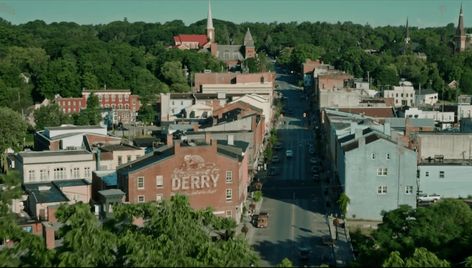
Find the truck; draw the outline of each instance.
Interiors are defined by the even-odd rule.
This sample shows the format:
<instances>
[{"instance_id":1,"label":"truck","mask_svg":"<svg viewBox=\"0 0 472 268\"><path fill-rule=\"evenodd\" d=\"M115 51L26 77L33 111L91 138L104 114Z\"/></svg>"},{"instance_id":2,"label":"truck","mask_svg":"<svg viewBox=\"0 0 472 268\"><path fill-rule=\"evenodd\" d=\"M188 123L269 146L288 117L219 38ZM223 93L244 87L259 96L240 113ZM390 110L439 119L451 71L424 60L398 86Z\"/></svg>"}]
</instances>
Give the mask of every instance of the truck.
<instances>
[{"instance_id":1,"label":"truck","mask_svg":"<svg viewBox=\"0 0 472 268\"><path fill-rule=\"evenodd\" d=\"M418 202L434 202L432 203L439 201L441 198L441 196L437 194L421 194L419 195L418 196Z\"/></svg>"}]
</instances>

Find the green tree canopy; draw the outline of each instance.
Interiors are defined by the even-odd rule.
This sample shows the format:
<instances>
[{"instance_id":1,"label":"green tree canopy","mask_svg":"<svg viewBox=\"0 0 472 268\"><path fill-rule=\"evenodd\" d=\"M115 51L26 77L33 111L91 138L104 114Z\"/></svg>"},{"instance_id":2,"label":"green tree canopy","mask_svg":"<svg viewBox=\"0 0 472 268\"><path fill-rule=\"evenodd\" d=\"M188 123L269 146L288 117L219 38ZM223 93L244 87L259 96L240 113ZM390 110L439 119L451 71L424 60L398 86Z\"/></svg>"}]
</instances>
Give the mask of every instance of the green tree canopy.
<instances>
[{"instance_id":1,"label":"green tree canopy","mask_svg":"<svg viewBox=\"0 0 472 268\"><path fill-rule=\"evenodd\" d=\"M52 105L42 106L38 109L34 111L34 115L36 127L36 129L41 130L45 127L52 127L59 126L62 124L71 123L70 117L64 114L61 108L56 104L50 104Z\"/></svg>"}]
</instances>

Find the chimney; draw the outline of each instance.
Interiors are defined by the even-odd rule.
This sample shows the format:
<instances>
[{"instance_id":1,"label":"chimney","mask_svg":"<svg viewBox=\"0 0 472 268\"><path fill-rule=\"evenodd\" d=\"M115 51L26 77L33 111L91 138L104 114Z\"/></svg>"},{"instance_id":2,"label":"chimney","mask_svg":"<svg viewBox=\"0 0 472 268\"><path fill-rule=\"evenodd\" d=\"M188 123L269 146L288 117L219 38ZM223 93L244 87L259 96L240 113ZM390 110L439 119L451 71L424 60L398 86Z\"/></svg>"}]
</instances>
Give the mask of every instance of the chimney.
<instances>
[{"instance_id":1,"label":"chimney","mask_svg":"<svg viewBox=\"0 0 472 268\"><path fill-rule=\"evenodd\" d=\"M355 139L358 140L358 146L361 147L365 145L365 138L362 133L363 131L363 129L359 128L358 127L355 131Z\"/></svg>"},{"instance_id":2,"label":"chimney","mask_svg":"<svg viewBox=\"0 0 472 268\"><path fill-rule=\"evenodd\" d=\"M173 146L173 135L171 134L167 134L167 145L169 146Z\"/></svg>"},{"instance_id":3,"label":"chimney","mask_svg":"<svg viewBox=\"0 0 472 268\"><path fill-rule=\"evenodd\" d=\"M391 136L391 127L390 122L384 122L384 134L388 136Z\"/></svg>"},{"instance_id":4,"label":"chimney","mask_svg":"<svg viewBox=\"0 0 472 268\"><path fill-rule=\"evenodd\" d=\"M227 141L228 145L234 145L234 135L228 135L227 137Z\"/></svg>"},{"instance_id":5,"label":"chimney","mask_svg":"<svg viewBox=\"0 0 472 268\"><path fill-rule=\"evenodd\" d=\"M210 133L206 132L205 135L205 141L207 144L211 144L212 141Z\"/></svg>"},{"instance_id":6,"label":"chimney","mask_svg":"<svg viewBox=\"0 0 472 268\"><path fill-rule=\"evenodd\" d=\"M43 237L46 244L46 248L49 249L54 249L55 247L55 232L52 226L49 222L43 222Z\"/></svg>"},{"instance_id":7,"label":"chimney","mask_svg":"<svg viewBox=\"0 0 472 268\"><path fill-rule=\"evenodd\" d=\"M355 133L358 126L358 123L354 121L351 121L350 124L350 134L354 134Z\"/></svg>"}]
</instances>

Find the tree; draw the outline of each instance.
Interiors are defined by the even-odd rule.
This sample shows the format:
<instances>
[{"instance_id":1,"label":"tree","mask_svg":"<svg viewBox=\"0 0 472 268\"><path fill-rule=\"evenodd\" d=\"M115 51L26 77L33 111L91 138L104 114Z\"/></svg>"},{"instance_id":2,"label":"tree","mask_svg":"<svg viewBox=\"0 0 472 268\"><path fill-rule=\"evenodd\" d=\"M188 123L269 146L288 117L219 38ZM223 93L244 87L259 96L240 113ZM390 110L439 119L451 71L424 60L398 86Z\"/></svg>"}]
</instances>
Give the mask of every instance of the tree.
<instances>
[{"instance_id":1,"label":"tree","mask_svg":"<svg viewBox=\"0 0 472 268\"><path fill-rule=\"evenodd\" d=\"M12 200L20 197L22 193L21 188L21 179L19 173L15 171L10 171L0 177L0 184L4 184L0 192L0 238L4 243L8 241L11 246L4 247L0 252L0 266L31 266L36 267L51 266L51 262L52 252L47 250L43 240L39 236L25 232L16 224L16 216L11 212L10 208L12 204Z\"/></svg>"},{"instance_id":2,"label":"tree","mask_svg":"<svg viewBox=\"0 0 472 268\"><path fill-rule=\"evenodd\" d=\"M27 125L21 115L14 111L9 108L0 107L0 142L1 164L4 170L7 170L8 166L6 162L6 149L11 148L15 150L20 150L25 140L26 135Z\"/></svg>"},{"instance_id":3,"label":"tree","mask_svg":"<svg viewBox=\"0 0 472 268\"><path fill-rule=\"evenodd\" d=\"M62 109L56 104L50 104L52 105L42 106L38 109L34 111L35 124L36 129L41 130L45 127L53 127L70 122L69 117L63 113Z\"/></svg>"},{"instance_id":4,"label":"tree","mask_svg":"<svg viewBox=\"0 0 472 268\"><path fill-rule=\"evenodd\" d=\"M92 92L91 92L87 100L87 106L86 110L82 110L81 113L84 111L87 116L89 120L89 124L92 125L97 125L100 123L101 119L101 110L99 100L97 96Z\"/></svg>"},{"instance_id":5,"label":"tree","mask_svg":"<svg viewBox=\"0 0 472 268\"><path fill-rule=\"evenodd\" d=\"M450 267L450 265L448 261L439 259L435 254L431 252L424 248L416 248L413 255L405 260L405 267Z\"/></svg>"},{"instance_id":6,"label":"tree","mask_svg":"<svg viewBox=\"0 0 472 268\"><path fill-rule=\"evenodd\" d=\"M346 216L347 211L349 203L350 203L350 199L344 191L340 196L338 200L337 201L338 205L343 217L345 218Z\"/></svg>"},{"instance_id":7,"label":"tree","mask_svg":"<svg viewBox=\"0 0 472 268\"><path fill-rule=\"evenodd\" d=\"M287 258L285 258L276 266L279 267L293 267L293 265L291 261Z\"/></svg>"},{"instance_id":8,"label":"tree","mask_svg":"<svg viewBox=\"0 0 472 268\"><path fill-rule=\"evenodd\" d=\"M401 257L399 252L397 251L393 251L392 253L391 251L389 258L385 260L382 266L383 267L405 267L405 263L403 259Z\"/></svg>"},{"instance_id":9,"label":"tree","mask_svg":"<svg viewBox=\"0 0 472 268\"><path fill-rule=\"evenodd\" d=\"M90 266L101 267L115 266L116 252L116 235L102 228L97 218L90 212L90 208L88 204L79 203L72 206L62 204L58 209L56 215L59 222L64 224L59 230L59 237L63 238L63 246L58 250L57 255L60 266L75 267L79 266L84 267Z\"/></svg>"}]
</instances>

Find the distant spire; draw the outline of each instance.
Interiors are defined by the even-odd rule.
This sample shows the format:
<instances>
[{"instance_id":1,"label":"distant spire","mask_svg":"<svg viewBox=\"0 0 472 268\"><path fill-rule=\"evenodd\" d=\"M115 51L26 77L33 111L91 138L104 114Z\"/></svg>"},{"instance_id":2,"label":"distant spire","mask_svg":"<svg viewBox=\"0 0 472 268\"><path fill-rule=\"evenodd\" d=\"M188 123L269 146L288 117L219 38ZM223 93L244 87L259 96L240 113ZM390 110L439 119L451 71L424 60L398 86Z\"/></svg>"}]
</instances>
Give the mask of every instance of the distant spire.
<instances>
[{"instance_id":1,"label":"distant spire","mask_svg":"<svg viewBox=\"0 0 472 268\"><path fill-rule=\"evenodd\" d=\"M208 10L207 27L207 37L210 43L214 43L215 41L215 31L213 25L211 8L211 4L210 0L208 2Z\"/></svg>"},{"instance_id":2,"label":"distant spire","mask_svg":"<svg viewBox=\"0 0 472 268\"><path fill-rule=\"evenodd\" d=\"M461 36L465 35L464 25L463 18L463 11L462 4L461 2L460 13L459 18L458 25L456 33L456 35Z\"/></svg>"},{"instance_id":3,"label":"distant spire","mask_svg":"<svg viewBox=\"0 0 472 268\"><path fill-rule=\"evenodd\" d=\"M250 31L248 27L247 30L247 31L244 38L244 46L254 46L254 41Z\"/></svg>"},{"instance_id":4,"label":"distant spire","mask_svg":"<svg viewBox=\"0 0 472 268\"><path fill-rule=\"evenodd\" d=\"M212 16L211 8L211 4L210 0L208 2L208 10L207 25L207 29L214 29L213 25Z\"/></svg>"},{"instance_id":5,"label":"distant spire","mask_svg":"<svg viewBox=\"0 0 472 268\"><path fill-rule=\"evenodd\" d=\"M407 45L410 41L409 28L408 18L407 16L406 25L406 31L405 35L406 34L405 38L405 42Z\"/></svg>"}]
</instances>

